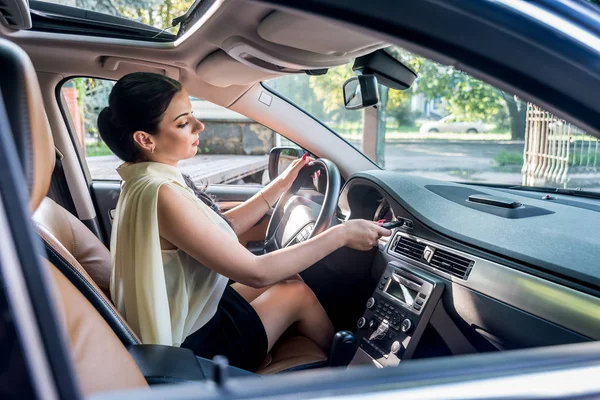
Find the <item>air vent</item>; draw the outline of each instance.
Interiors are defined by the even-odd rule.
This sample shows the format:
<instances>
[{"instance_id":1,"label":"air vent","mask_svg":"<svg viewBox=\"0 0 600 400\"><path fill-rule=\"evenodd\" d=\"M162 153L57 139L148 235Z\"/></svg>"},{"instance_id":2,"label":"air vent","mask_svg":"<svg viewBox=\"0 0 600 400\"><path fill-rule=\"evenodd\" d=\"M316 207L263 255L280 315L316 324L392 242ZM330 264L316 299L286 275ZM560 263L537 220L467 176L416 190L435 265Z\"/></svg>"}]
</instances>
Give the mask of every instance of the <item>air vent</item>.
<instances>
[{"instance_id":1,"label":"air vent","mask_svg":"<svg viewBox=\"0 0 600 400\"><path fill-rule=\"evenodd\" d=\"M0 0L0 22L13 29L31 29L32 24L28 0Z\"/></svg>"},{"instance_id":2,"label":"air vent","mask_svg":"<svg viewBox=\"0 0 600 400\"><path fill-rule=\"evenodd\" d=\"M425 244L417 242L416 240L402 236L400 236L395 248L394 247L394 251L400 254L417 261L422 261L423 252L426 246Z\"/></svg>"},{"instance_id":3,"label":"air vent","mask_svg":"<svg viewBox=\"0 0 600 400\"><path fill-rule=\"evenodd\" d=\"M474 261L468 259L441 249L437 249L434 253L429 264L430 266L462 279L466 279L471 270L472 266L474 265Z\"/></svg>"}]
</instances>

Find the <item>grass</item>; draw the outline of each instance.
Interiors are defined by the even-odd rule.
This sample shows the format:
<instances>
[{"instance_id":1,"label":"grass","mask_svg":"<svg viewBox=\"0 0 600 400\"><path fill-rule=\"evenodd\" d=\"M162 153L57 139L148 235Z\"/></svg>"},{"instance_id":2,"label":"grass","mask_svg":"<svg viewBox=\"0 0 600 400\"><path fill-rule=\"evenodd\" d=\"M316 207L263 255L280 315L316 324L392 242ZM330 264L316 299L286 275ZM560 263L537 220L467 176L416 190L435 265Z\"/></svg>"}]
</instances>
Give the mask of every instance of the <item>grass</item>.
<instances>
[{"instance_id":1,"label":"grass","mask_svg":"<svg viewBox=\"0 0 600 400\"><path fill-rule=\"evenodd\" d=\"M386 131L385 136L385 141L404 140L438 140L461 141L511 141L511 134L507 132L503 133L487 133L483 134L479 133L422 133L416 132ZM345 133L338 132L341 136L347 140L354 141L362 140L362 131L359 132Z\"/></svg>"},{"instance_id":2,"label":"grass","mask_svg":"<svg viewBox=\"0 0 600 400\"><path fill-rule=\"evenodd\" d=\"M417 125L399 125L394 121L389 121L386 125L386 130L385 137L386 141L403 140L446 140L469 141L479 141L483 140L488 141L506 141L511 140L511 132L498 130L486 133L420 133ZM347 140L354 141L361 141L363 130L362 122L355 121L353 122L343 122L335 124L328 124L328 126L338 134Z\"/></svg>"},{"instance_id":3,"label":"grass","mask_svg":"<svg viewBox=\"0 0 600 400\"><path fill-rule=\"evenodd\" d=\"M521 153L511 152L505 152L503 151L496 154L494 160L498 165L502 167L506 166L519 165L523 165L523 156Z\"/></svg>"},{"instance_id":4,"label":"grass","mask_svg":"<svg viewBox=\"0 0 600 400\"><path fill-rule=\"evenodd\" d=\"M97 144L86 144L86 156L89 157L101 156L112 155L113 153L106 145L104 142L101 142Z\"/></svg>"},{"instance_id":5,"label":"grass","mask_svg":"<svg viewBox=\"0 0 600 400\"><path fill-rule=\"evenodd\" d=\"M578 152L574 152L576 153L571 153L570 157L570 161L571 165L580 166L597 166L600 162L600 154L596 155L592 153L587 155L587 151L584 155Z\"/></svg>"}]
</instances>

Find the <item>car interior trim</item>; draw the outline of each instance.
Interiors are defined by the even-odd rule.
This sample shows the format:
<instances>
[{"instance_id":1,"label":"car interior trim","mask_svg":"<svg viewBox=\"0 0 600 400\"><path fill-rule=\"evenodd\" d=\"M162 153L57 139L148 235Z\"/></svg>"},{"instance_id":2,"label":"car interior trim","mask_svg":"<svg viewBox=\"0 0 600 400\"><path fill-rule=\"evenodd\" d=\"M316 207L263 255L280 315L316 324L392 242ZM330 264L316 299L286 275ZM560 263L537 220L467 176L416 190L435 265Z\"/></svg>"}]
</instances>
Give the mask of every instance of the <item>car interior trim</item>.
<instances>
[{"instance_id":1,"label":"car interior trim","mask_svg":"<svg viewBox=\"0 0 600 400\"><path fill-rule=\"evenodd\" d=\"M596 340L600 340L600 299L589 295L479 257L403 232L397 232L396 235L408 237L425 244L467 257L476 262L466 282L423 263L415 261L391 250L394 240L389 242L387 252L391 255L427 271L431 272L460 285L484 294L522 310Z\"/></svg>"},{"instance_id":2,"label":"car interior trim","mask_svg":"<svg viewBox=\"0 0 600 400\"><path fill-rule=\"evenodd\" d=\"M218 10L221 6L224 0L213 0L212 4L209 7L192 25L185 33L175 40L172 44L173 47L177 47L185 41L203 26Z\"/></svg>"},{"instance_id":3,"label":"car interior trim","mask_svg":"<svg viewBox=\"0 0 600 400\"><path fill-rule=\"evenodd\" d=\"M89 195L88 184L91 180L87 166L81 162L80 151L74 142L73 137L69 131L72 127L68 113L64 113L66 107L61 107L62 103L60 95L60 89L65 78L60 75L52 73L38 72L39 81L44 99L44 105L53 136L56 148L64 155L62 162L63 171L69 188L69 194L72 198L77 213L77 217L83 220L96 218L96 212ZM54 96L47 95L52 93Z\"/></svg>"},{"instance_id":4,"label":"car interior trim","mask_svg":"<svg viewBox=\"0 0 600 400\"><path fill-rule=\"evenodd\" d=\"M517 2L510 0L496 0L497 2L502 4L507 7L514 9L525 15L533 17L550 27L557 29L563 34L567 34L573 39L582 43L594 50L600 51L600 39L586 30L581 28L562 17L546 10L542 7L538 7L535 3L525 2Z\"/></svg>"},{"instance_id":5,"label":"car interior trim","mask_svg":"<svg viewBox=\"0 0 600 400\"><path fill-rule=\"evenodd\" d=\"M40 330L36 323L32 305L22 271L22 266L17 255L10 229L6 219L4 205L0 197L0 230L3 234L3 245L0 254L0 267L3 284L8 301L13 309L11 316L14 320L18 335L21 336L19 342L28 344L21 347L23 354L29 368L29 372L32 376L33 385L39 398L55 399L59 398L54 382L46 354L40 336Z\"/></svg>"}]
</instances>

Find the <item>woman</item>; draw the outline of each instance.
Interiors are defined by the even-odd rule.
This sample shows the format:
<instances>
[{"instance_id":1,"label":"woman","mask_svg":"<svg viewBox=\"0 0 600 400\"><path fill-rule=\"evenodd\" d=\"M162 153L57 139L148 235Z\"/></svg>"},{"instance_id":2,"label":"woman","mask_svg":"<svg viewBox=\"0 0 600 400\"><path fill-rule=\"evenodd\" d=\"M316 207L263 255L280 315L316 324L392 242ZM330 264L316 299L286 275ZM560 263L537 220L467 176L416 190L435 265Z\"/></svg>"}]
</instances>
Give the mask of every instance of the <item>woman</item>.
<instances>
[{"instance_id":1,"label":"woman","mask_svg":"<svg viewBox=\"0 0 600 400\"><path fill-rule=\"evenodd\" d=\"M232 365L255 371L269 350L287 328L295 324L299 332L314 341L327 352L334 333L331 322L314 294L297 274L340 247L368 250L377 244L378 237L390 235L389 231L370 221L353 220L332 228L309 240L295 246L259 256L254 255L240 244L236 237L253 226L291 185L308 159L297 160L280 176L243 204L223 214L204 192L197 197L176 168L178 161L195 156L203 124L193 116L188 94L179 82L165 76L147 73L132 73L119 80L110 92L109 105L99 114L98 125L101 136L111 150L125 162L118 170L123 182L112 230L111 249L113 265L110 289L114 303L143 342L188 347L200 356L211 358L218 353L226 355ZM237 282L228 287L228 278Z\"/></svg>"}]
</instances>

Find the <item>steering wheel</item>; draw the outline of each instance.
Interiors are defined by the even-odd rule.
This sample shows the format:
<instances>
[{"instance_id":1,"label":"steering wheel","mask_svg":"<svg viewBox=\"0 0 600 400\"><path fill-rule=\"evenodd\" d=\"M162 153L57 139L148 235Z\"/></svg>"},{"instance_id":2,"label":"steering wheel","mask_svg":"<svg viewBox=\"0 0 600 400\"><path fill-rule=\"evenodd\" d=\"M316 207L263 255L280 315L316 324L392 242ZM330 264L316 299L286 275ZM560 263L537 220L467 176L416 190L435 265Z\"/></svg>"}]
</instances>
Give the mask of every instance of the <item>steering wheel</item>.
<instances>
[{"instance_id":1,"label":"steering wheel","mask_svg":"<svg viewBox=\"0 0 600 400\"><path fill-rule=\"evenodd\" d=\"M328 229L336 210L338 197L340 190L341 180L338 168L332 161L321 158L311 162L302 169L292 185L279 199L268 225L264 249L269 252L302 242ZM321 193L324 187L324 198L322 206L311 200L296 194L300 189L311 183L313 175L317 171L321 172L315 179L316 186Z\"/></svg>"}]
</instances>

